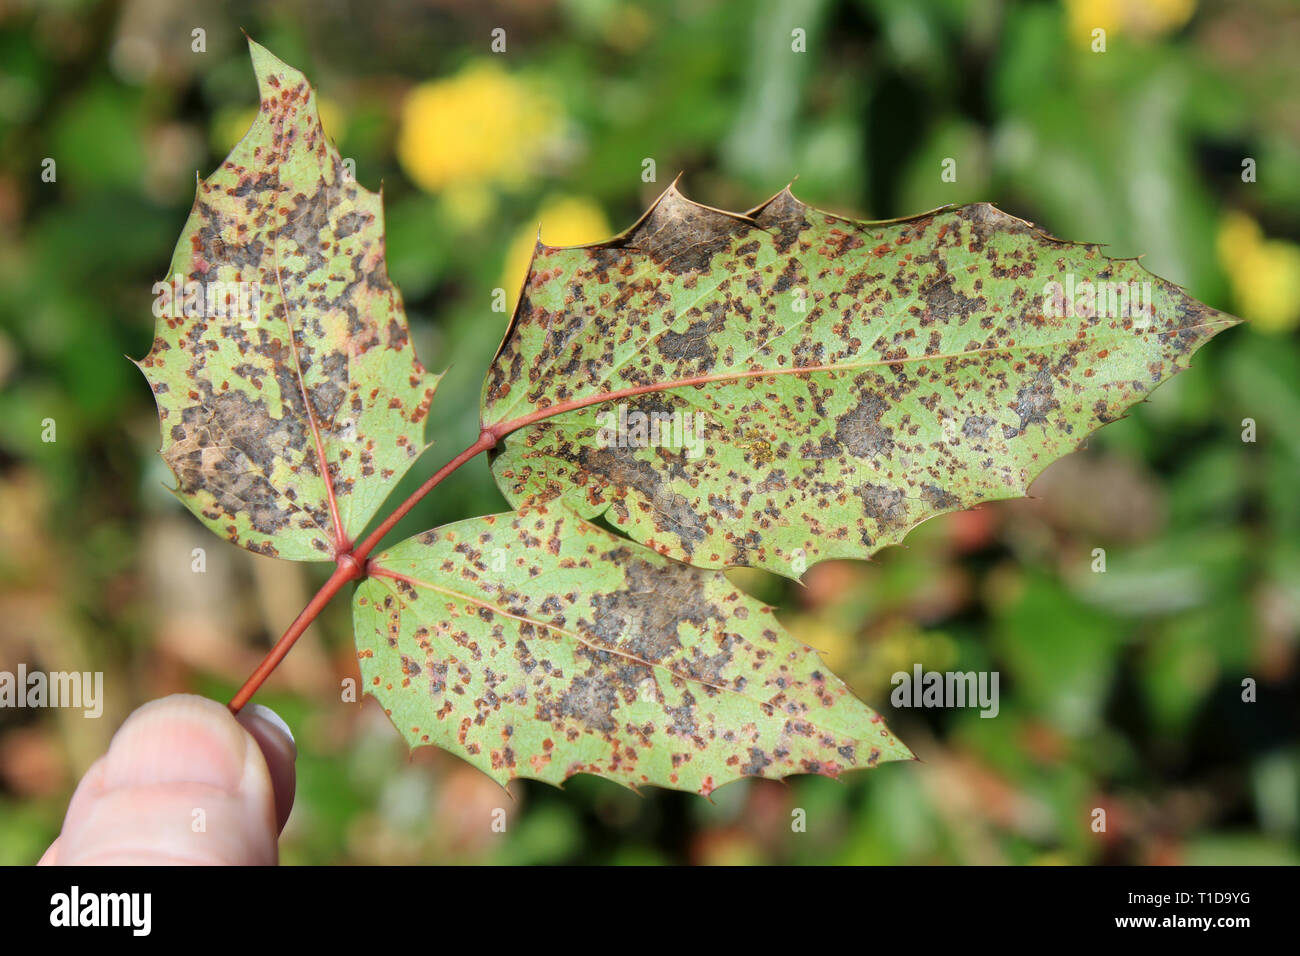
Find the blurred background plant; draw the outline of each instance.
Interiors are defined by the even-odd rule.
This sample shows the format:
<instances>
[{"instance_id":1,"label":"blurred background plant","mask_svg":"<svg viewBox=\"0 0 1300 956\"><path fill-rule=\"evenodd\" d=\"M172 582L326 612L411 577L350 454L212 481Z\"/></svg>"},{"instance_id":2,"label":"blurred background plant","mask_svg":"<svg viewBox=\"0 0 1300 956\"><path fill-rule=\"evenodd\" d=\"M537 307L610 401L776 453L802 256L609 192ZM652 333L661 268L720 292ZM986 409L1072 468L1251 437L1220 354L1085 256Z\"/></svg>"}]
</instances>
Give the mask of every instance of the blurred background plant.
<instances>
[{"instance_id":1,"label":"blurred background plant","mask_svg":"<svg viewBox=\"0 0 1300 956\"><path fill-rule=\"evenodd\" d=\"M390 272L403 290L420 355L431 369L446 369L429 432L438 445L408 477L408 488L475 437L480 380L505 327L492 291L516 295L538 227L553 245L598 240L631 223L680 169L687 194L716 207L747 209L797 176L800 198L848 214L881 219L986 198L1060 236L1107 242L1208 302L1254 321L1215 340L1185 373L1040 478L1032 499L933 520L871 562L816 565L802 587L738 571L925 759L844 778L738 782L708 800L577 777L563 792L525 781L504 792L453 756L426 749L409 756L374 701L344 702L340 684L356 675L347 602L330 607L259 696L293 724L301 750L298 803L282 843L285 862L902 862L906 863L1295 862L1300 858L1300 481L1300 9L1288 0L1088 0L964 3L959 0L621 0L213 3L54 1L0 4L0 669L103 670L108 701L99 721L65 710L0 710L0 862L32 862L56 832L73 785L132 706L175 690L227 698L325 575L323 569L258 559L207 534L169 494L150 391L123 355L142 356L152 339L151 284L162 276L193 196L195 174L207 175L249 124L257 97L240 28L307 73L319 89L324 124L367 187L384 187ZM998 670L1001 712L893 710L889 675L917 664L936 670ZM409 517L399 534L504 507L481 461L459 472ZM1258 702L1240 700L1245 677L1258 681ZM490 829L495 807L510 817L505 834ZM1106 833L1090 829L1095 807L1107 810ZM1093 548L1106 549L1107 572L1093 573ZM1257 422L1257 442L1242 442L1243 418ZM806 811L806 833L791 832L794 809ZM506 53L490 50L495 28L505 29ZM58 440L42 442L44 420L55 419Z\"/></svg>"}]
</instances>

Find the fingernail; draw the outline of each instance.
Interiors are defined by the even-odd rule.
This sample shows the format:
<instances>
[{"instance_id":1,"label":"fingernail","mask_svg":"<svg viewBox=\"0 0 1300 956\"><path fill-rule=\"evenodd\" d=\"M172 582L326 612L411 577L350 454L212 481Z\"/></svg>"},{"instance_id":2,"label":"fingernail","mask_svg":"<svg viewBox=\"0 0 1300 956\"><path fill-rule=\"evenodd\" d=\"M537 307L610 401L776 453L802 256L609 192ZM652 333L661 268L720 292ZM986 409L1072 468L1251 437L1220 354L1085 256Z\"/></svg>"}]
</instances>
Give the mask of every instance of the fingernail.
<instances>
[{"instance_id":1,"label":"fingernail","mask_svg":"<svg viewBox=\"0 0 1300 956\"><path fill-rule=\"evenodd\" d=\"M245 716L261 719L271 728L282 736L288 745L291 754L295 759L297 755L296 741L287 723L275 711L264 705L256 703L250 703L243 708L240 715L241 722Z\"/></svg>"}]
</instances>

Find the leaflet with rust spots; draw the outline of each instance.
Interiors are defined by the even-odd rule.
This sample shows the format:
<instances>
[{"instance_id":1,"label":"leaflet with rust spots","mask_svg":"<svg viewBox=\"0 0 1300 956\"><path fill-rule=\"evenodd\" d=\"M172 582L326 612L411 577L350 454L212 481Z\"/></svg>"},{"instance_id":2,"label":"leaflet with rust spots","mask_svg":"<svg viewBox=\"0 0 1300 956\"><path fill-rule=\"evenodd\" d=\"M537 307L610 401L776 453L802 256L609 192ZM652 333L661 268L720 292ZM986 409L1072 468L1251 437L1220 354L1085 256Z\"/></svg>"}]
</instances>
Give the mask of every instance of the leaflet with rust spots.
<instances>
[{"instance_id":1,"label":"leaflet with rust spots","mask_svg":"<svg viewBox=\"0 0 1300 956\"><path fill-rule=\"evenodd\" d=\"M484 385L482 424L508 433L493 459L493 473L512 506L560 501L588 518L600 515L649 547L700 567L755 566L793 577L819 559L868 556L928 517L994 499L1020 496L1043 469L1184 367L1200 344L1237 321L1200 303L1130 260L1110 260L1097 246L1057 240L988 204L974 204L883 223L849 221L803 205L788 189L745 215L695 205L672 186L634 227L610 242L577 248L537 247L521 300Z\"/></svg>"},{"instance_id":2,"label":"leaflet with rust spots","mask_svg":"<svg viewBox=\"0 0 1300 956\"><path fill-rule=\"evenodd\" d=\"M412 746L432 744L456 753L501 782L524 776L558 784L577 773L597 774L633 787L648 784L703 793L744 776L782 777L797 773L830 774L912 757L875 712L854 697L808 647L790 637L767 607L734 586L721 572L697 569L596 527L563 508L536 508L455 523L402 542L376 558L354 598L354 623L362 680Z\"/></svg>"},{"instance_id":3,"label":"leaflet with rust spots","mask_svg":"<svg viewBox=\"0 0 1300 956\"><path fill-rule=\"evenodd\" d=\"M330 560L353 540L425 447L424 426L437 381L416 359L399 294L386 274L381 199L355 183L320 126L313 92L302 75L250 42L262 107L252 127L211 178L202 181L167 277L155 289L156 337L149 354L139 362L155 394L162 428L161 455L176 475L178 496L208 527L242 547L264 554L299 560Z\"/></svg>"}]
</instances>

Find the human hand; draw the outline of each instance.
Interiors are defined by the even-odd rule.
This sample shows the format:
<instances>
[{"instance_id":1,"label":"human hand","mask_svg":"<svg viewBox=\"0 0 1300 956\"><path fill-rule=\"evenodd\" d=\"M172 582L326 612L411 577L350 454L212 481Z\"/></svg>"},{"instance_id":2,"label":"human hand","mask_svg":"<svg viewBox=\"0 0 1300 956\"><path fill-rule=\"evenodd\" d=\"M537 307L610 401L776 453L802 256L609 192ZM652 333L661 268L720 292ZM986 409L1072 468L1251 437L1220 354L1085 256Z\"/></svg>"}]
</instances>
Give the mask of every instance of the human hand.
<instances>
[{"instance_id":1,"label":"human hand","mask_svg":"<svg viewBox=\"0 0 1300 956\"><path fill-rule=\"evenodd\" d=\"M278 862L277 837L288 817L294 797L296 745L285 723L266 707L250 704L236 717L218 702L191 695L175 695L145 704L130 715L112 739L107 753L96 761L81 780L69 804L61 833L39 861L41 865L133 864L138 865L269 865Z\"/></svg>"}]
</instances>

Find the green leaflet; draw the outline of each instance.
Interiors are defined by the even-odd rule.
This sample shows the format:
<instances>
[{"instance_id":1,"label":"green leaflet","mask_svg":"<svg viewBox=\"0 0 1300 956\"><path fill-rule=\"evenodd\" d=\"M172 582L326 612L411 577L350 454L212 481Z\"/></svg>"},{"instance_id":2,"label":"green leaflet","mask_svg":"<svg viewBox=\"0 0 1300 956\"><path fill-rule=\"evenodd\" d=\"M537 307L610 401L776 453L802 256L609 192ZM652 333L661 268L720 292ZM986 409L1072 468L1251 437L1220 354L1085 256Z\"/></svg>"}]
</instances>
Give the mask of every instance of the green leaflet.
<instances>
[{"instance_id":1,"label":"green leaflet","mask_svg":"<svg viewBox=\"0 0 1300 956\"><path fill-rule=\"evenodd\" d=\"M156 396L163 437L161 454L177 477L179 498L213 531L252 551L297 560L331 560L353 540L425 447L422 430L438 378L426 372L414 355L399 294L385 273L381 198L352 182L318 120L314 94L302 75L250 41L262 104L256 122L215 174L199 184L195 203L176 249L169 274L202 285L202 298L174 296L177 317L165 306L152 348L140 364Z\"/></svg>"},{"instance_id":2,"label":"green leaflet","mask_svg":"<svg viewBox=\"0 0 1300 956\"><path fill-rule=\"evenodd\" d=\"M577 248L538 247L518 310L483 386L483 426L522 425L498 446L493 473L511 505L559 501L589 518L601 514L640 542L702 568L751 565L797 578L807 564L834 557L866 557L930 516L1024 493L1036 474L1179 370L1202 343L1237 320L1208 308L1131 261L1107 259L1095 245L1059 241L984 203L883 223L852 222L809 208L786 190L745 216L699 207L670 187L634 227L609 243ZM535 423L529 417L561 404L584 406ZM1084 282L1101 291L1089 314Z\"/></svg>"},{"instance_id":3,"label":"green leaflet","mask_svg":"<svg viewBox=\"0 0 1300 956\"><path fill-rule=\"evenodd\" d=\"M704 793L743 776L781 777L802 771L828 774L912 756L877 716L822 665L813 650L793 640L766 606L734 587L721 572L694 569L590 524L563 509L538 508L462 521L405 541L373 559L373 574L358 587L354 600L354 623L363 684L379 700L410 745L434 744L459 754L500 782L523 776L559 784L576 772L599 774L630 786L652 784Z\"/></svg>"}]
</instances>

